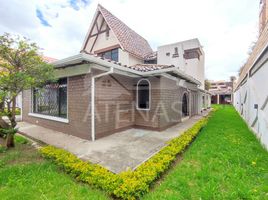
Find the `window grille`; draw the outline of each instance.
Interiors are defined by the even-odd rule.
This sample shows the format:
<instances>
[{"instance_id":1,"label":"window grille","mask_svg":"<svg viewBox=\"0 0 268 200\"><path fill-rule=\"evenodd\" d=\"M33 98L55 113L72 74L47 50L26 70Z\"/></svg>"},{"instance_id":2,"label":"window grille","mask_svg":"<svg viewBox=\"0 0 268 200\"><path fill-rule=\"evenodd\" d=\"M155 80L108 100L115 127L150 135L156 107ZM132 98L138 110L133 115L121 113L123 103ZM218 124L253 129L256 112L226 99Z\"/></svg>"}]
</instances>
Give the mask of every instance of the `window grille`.
<instances>
[{"instance_id":1,"label":"window grille","mask_svg":"<svg viewBox=\"0 0 268 200\"><path fill-rule=\"evenodd\" d=\"M58 82L46 84L44 87L40 88L34 88L33 91L33 112L36 113L41 114L58 117L67 118L67 78L63 78L56 81Z\"/></svg>"}]
</instances>

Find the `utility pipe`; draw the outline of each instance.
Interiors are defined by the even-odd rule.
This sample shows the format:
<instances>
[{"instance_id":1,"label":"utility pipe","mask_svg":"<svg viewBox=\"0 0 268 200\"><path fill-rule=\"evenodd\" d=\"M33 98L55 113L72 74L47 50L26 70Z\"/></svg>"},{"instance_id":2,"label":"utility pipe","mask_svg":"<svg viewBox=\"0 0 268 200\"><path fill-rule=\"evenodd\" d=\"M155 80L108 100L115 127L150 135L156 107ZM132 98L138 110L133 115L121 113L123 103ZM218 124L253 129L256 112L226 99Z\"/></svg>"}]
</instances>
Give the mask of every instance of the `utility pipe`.
<instances>
[{"instance_id":1,"label":"utility pipe","mask_svg":"<svg viewBox=\"0 0 268 200\"><path fill-rule=\"evenodd\" d=\"M109 71L104 73L99 74L94 76L92 76L91 81L91 137L92 141L95 141L95 79L106 75L112 74L114 72L114 68L112 66Z\"/></svg>"}]
</instances>

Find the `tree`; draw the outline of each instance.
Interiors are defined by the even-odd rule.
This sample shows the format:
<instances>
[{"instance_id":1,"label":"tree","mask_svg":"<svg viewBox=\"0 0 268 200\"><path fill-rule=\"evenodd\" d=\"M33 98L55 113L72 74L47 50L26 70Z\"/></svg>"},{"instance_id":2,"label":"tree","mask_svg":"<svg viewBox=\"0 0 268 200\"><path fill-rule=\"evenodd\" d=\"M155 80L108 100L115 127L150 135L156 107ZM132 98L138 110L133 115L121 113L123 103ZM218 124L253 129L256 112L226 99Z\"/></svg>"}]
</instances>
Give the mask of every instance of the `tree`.
<instances>
[{"instance_id":1,"label":"tree","mask_svg":"<svg viewBox=\"0 0 268 200\"><path fill-rule=\"evenodd\" d=\"M16 97L24 90L30 89L34 87L40 87L48 81L54 80L53 71L53 66L44 62L39 52L39 47L28 39L17 36L14 37L7 33L3 34L5 35L0 36L0 131L2 135L6 138L6 147L14 147L14 135L16 132ZM8 116L9 122L3 119L3 116Z\"/></svg>"},{"instance_id":2,"label":"tree","mask_svg":"<svg viewBox=\"0 0 268 200\"><path fill-rule=\"evenodd\" d=\"M209 80L206 79L205 82L205 90L209 90L211 85L211 82L210 84Z\"/></svg>"}]
</instances>

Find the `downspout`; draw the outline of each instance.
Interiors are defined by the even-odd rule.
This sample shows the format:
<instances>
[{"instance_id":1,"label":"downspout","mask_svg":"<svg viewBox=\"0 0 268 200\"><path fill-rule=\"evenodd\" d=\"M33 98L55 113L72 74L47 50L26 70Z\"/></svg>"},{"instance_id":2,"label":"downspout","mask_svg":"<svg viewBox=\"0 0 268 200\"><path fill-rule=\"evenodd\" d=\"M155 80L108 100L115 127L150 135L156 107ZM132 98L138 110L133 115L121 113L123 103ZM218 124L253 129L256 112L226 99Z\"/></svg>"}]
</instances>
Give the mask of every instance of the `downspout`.
<instances>
[{"instance_id":1,"label":"downspout","mask_svg":"<svg viewBox=\"0 0 268 200\"><path fill-rule=\"evenodd\" d=\"M114 71L114 67L111 67L109 71L104 73L99 74L94 76L92 76L91 81L91 137L92 141L95 141L95 79L106 75L112 74Z\"/></svg>"}]
</instances>

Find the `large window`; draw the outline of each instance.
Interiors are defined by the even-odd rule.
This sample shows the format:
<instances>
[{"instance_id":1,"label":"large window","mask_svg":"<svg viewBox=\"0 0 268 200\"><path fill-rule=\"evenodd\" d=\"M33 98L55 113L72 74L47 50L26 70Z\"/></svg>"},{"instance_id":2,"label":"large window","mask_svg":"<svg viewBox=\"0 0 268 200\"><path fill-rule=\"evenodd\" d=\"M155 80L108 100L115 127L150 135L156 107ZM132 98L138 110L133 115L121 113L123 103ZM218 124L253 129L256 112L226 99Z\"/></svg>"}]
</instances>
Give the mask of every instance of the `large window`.
<instances>
[{"instance_id":1,"label":"large window","mask_svg":"<svg viewBox=\"0 0 268 200\"><path fill-rule=\"evenodd\" d=\"M143 79L139 81L137 85L137 109L145 110L149 110L150 108L150 90L151 90L150 86L150 82L148 80L144 79Z\"/></svg>"},{"instance_id":2,"label":"large window","mask_svg":"<svg viewBox=\"0 0 268 200\"><path fill-rule=\"evenodd\" d=\"M46 85L42 88L37 88L33 89L33 112L35 113L52 116L56 117L67 118L67 78L63 78L56 81L58 82L48 84Z\"/></svg>"},{"instance_id":3,"label":"large window","mask_svg":"<svg viewBox=\"0 0 268 200\"><path fill-rule=\"evenodd\" d=\"M101 57L115 61L119 62L118 61L118 49L115 49L105 52L99 54Z\"/></svg>"}]
</instances>

